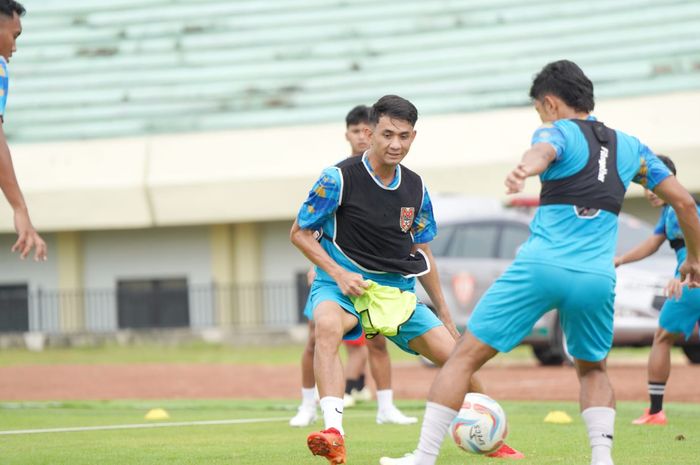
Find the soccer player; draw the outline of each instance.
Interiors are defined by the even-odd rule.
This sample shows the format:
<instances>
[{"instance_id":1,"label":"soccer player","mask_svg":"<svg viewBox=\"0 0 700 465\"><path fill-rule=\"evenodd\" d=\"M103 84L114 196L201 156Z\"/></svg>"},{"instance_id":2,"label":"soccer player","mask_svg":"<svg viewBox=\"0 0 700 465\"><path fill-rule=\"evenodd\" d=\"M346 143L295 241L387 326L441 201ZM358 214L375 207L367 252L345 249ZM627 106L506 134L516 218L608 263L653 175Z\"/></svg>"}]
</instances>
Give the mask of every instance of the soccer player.
<instances>
[{"instance_id":1,"label":"soccer player","mask_svg":"<svg viewBox=\"0 0 700 465\"><path fill-rule=\"evenodd\" d=\"M522 191L526 178L539 175L542 182L539 207L531 223L531 234L508 269L492 285L478 303L468 323L468 328L431 386L417 451L399 459L381 458L381 465L434 465L444 437L463 400L473 373L499 352L508 352L528 334L536 321L547 311L557 308L569 351L574 358L580 385L580 403L592 450L592 465L613 465L611 454L615 414L614 394L606 372L606 358L612 343L615 273L613 263L617 232L617 219L627 187L632 180L653 191L673 207L686 238L687 257L679 273L692 286L700 286L700 226L694 200L656 156L636 138L609 128L590 115L594 107L593 84L574 62L563 60L547 64L535 77L529 94L544 125L534 132L531 146L505 181L508 194Z\"/></svg>"},{"instance_id":2,"label":"soccer player","mask_svg":"<svg viewBox=\"0 0 700 465\"><path fill-rule=\"evenodd\" d=\"M382 424L397 424L404 425L417 423L417 418L404 415L394 404L391 383L391 363L384 336L379 335L368 341L364 335L356 339L343 341L348 354L345 370L345 392L343 398L344 407L351 407L358 401L371 399L371 394L365 384L365 367L369 358L371 369L377 388L377 411L376 422ZM309 320L309 336L302 357L302 402L295 416L291 418L289 424L294 427L307 427L317 420L315 382L313 362L315 344L314 327L309 300L305 312ZM351 156L361 156L369 147L368 133L369 129L369 108L364 105L357 105L346 116L346 131L345 136L351 148ZM307 276L310 286L315 278L315 271L312 267Z\"/></svg>"},{"instance_id":3,"label":"soccer player","mask_svg":"<svg viewBox=\"0 0 700 465\"><path fill-rule=\"evenodd\" d=\"M30 219L27 206L17 180L14 169L10 152L5 135L3 125L9 85L8 63L11 57L16 50L16 41L22 31L21 17L25 12L25 8L18 2L11 0L0 0L0 186L14 213L14 223L18 238L12 248L12 252L19 252L21 259L25 259L34 247L34 260L47 260L47 249L46 244L34 228Z\"/></svg>"},{"instance_id":4,"label":"soccer player","mask_svg":"<svg viewBox=\"0 0 700 465\"><path fill-rule=\"evenodd\" d=\"M309 434L307 443L312 453L326 457L332 465L346 462L342 422L343 404L343 373L337 350L342 339L355 339L362 334L361 320L350 298L364 294L369 279L381 285L394 287L404 291L413 291L417 276L436 306L436 315L424 304L418 303L411 317L402 325L398 334L388 338L408 353L419 353L440 366L445 362L459 334L452 320L440 287L439 278L429 244L437 232L429 196L421 177L401 164L407 154L416 135L417 110L411 102L395 95L386 95L373 104L370 115L370 149L361 157L353 157L323 171L300 210L290 233L291 240L318 269L310 293L315 325L316 349L314 355L314 369L321 399L320 403L324 418L325 430ZM498 456L520 454L505 446ZM481 388L475 378L470 386L472 392L480 392Z\"/></svg>"},{"instance_id":5,"label":"soccer player","mask_svg":"<svg viewBox=\"0 0 700 465\"><path fill-rule=\"evenodd\" d=\"M615 267L640 260L655 253L667 239L676 253L678 265L675 271L675 278L669 283L669 297L661 309L658 328L655 334L648 362L648 390L650 398L650 406L643 414L632 423L640 425L646 424L663 425L668 422L662 407L665 387L670 375L671 366L670 353L675 341L684 336L688 339L692 334L695 324L700 318L700 289L692 289L681 287L679 277L679 268L686 259L687 251L684 237L679 224L678 217L672 208L651 191L645 190L646 198L653 207L662 208L659 220L654 230L653 235L628 252L615 258ZM670 158L658 154L658 156L675 176L677 168Z\"/></svg>"}]
</instances>

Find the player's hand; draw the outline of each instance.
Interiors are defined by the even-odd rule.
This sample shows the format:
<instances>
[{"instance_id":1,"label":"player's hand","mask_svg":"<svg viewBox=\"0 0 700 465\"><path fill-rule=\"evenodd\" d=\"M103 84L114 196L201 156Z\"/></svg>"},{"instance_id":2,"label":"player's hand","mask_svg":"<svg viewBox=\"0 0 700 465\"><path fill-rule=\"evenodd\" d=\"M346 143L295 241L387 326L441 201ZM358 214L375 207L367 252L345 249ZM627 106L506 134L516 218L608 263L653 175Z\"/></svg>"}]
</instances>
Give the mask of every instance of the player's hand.
<instances>
[{"instance_id":1,"label":"player's hand","mask_svg":"<svg viewBox=\"0 0 700 465\"><path fill-rule=\"evenodd\" d=\"M336 278L336 282L342 293L347 296L361 296L369 285L360 274L346 271L344 271Z\"/></svg>"},{"instance_id":2,"label":"player's hand","mask_svg":"<svg viewBox=\"0 0 700 465\"><path fill-rule=\"evenodd\" d=\"M696 288L700 287L700 262L689 255L679 269L682 284L687 286L691 288Z\"/></svg>"},{"instance_id":3,"label":"player's hand","mask_svg":"<svg viewBox=\"0 0 700 465\"><path fill-rule=\"evenodd\" d=\"M676 300L680 299L682 292L683 284L679 279L673 278L668 283L665 288L665 294L668 298L672 298Z\"/></svg>"},{"instance_id":4,"label":"player's hand","mask_svg":"<svg viewBox=\"0 0 700 465\"><path fill-rule=\"evenodd\" d=\"M623 264L623 260L621 256L615 256L613 261L614 263L615 268L616 268Z\"/></svg>"},{"instance_id":5,"label":"player's hand","mask_svg":"<svg viewBox=\"0 0 700 465\"><path fill-rule=\"evenodd\" d=\"M528 173L525 169L523 164L521 163L513 170L508 174L506 178L504 183L507 189L506 194L513 194L521 192L524 188Z\"/></svg>"},{"instance_id":6,"label":"player's hand","mask_svg":"<svg viewBox=\"0 0 700 465\"><path fill-rule=\"evenodd\" d=\"M307 275L307 286L311 286L316 277L316 271L314 267L312 266L307 272L306 277Z\"/></svg>"},{"instance_id":7,"label":"player's hand","mask_svg":"<svg viewBox=\"0 0 700 465\"><path fill-rule=\"evenodd\" d=\"M445 323L446 328L455 340L459 339L461 335L457 329L455 324L453 323L455 322L450 321L449 323Z\"/></svg>"},{"instance_id":8,"label":"player's hand","mask_svg":"<svg viewBox=\"0 0 700 465\"><path fill-rule=\"evenodd\" d=\"M47 258L47 247L44 241L34 228L26 211L22 210L15 211L14 218L15 229L18 235L18 239L12 247L12 252L20 252L20 259L25 259L30 253L33 248L35 249L34 258L35 261L45 261Z\"/></svg>"},{"instance_id":9,"label":"player's hand","mask_svg":"<svg viewBox=\"0 0 700 465\"><path fill-rule=\"evenodd\" d=\"M448 308L444 307L445 308L438 308L434 311L438 317L442 322L445 327L455 340L457 340L462 336L457 329L455 324L451 316L450 312Z\"/></svg>"}]
</instances>

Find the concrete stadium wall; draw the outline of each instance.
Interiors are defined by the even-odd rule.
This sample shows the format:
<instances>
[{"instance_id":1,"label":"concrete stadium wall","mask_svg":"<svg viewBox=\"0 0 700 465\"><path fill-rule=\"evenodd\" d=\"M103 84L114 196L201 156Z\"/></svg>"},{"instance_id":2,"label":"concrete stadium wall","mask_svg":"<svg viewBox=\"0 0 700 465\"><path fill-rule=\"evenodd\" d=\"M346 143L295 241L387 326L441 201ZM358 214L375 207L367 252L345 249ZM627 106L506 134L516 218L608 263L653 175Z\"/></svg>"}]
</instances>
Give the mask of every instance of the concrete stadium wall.
<instances>
[{"instance_id":1,"label":"concrete stadium wall","mask_svg":"<svg viewBox=\"0 0 700 465\"><path fill-rule=\"evenodd\" d=\"M333 164L347 152L342 115L338 115L338 124L331 124L119 139L20 145L12 146L16 168L36 226L44 231L97 230L291 220L312 183L323 167ZM447 191L503 197L502 180L506 170L518 161L539 121L533 109L524 107L484 112L424 117L417 124L418 136L405 164L422 173L433 191ZM686 92L636 98L598 101L596 113L603 122L641 137L651 148L675 158L683 179L693 191L700 191L700 134L694 123L700 103L700 92ZM0 231L12 231L11 215L6 204L0 204ZM527 186L530 193L537 192L536 181ZM630 195L639 196L642 190L634 188Z\"/></svg>"}]
</instances>

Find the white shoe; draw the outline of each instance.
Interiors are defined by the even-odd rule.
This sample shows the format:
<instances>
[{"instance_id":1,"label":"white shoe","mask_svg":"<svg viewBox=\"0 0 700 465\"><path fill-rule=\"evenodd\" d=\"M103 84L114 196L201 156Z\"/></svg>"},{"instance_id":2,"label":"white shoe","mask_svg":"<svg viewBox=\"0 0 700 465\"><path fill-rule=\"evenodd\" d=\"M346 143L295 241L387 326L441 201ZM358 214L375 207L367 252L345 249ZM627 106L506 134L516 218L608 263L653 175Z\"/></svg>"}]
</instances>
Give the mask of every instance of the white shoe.
<instances>
[{"instance_id":1,"label":"white shoe","mask_svg":"<svg viewBox=\"0 0 700 465\"><path fill-rule=\"evenodd\" d=\"M407 453L404 457L398 458L383 457L379 460L380 465L415 465L415 459L413 453Z\"/></svg>"},{"instance_id":2,"label":"white shoe","mask_svg":"<svg viewBox=\"0 0 700 465\"><path fill-rule=\"evenodd\" d=\"M351 392L352 397L358 402L366 402L372 400L372 393L370 389L366 386L361 390L353 389Z\"/></svg>"},{"instance_id":3,"label":"white shoe","mask_svg":"<svg viewBox=\"0 0 700 465\"><path fill-rule=\"evenodd\" d=\"M417 423L418 419L415 417L410 417L403 414L399 409L395 407L395 406L385 411L378 411L376 418L376 422L379 424L391 424L408 425Z\"/></svg>"},{"instance_id":4,"label":"white shoe","mask_svg":"<svg viewBox=\"0 0 700 465\"><path fill-rule=\"evenodd\" d=\"M300 406L297 413L289 422L289 425L293 427L306 427L311 425L317 421L317 416L315 407L313 410L302 406Z\"/></svg>"},{"instance_id":5,"label":"white shoe","mask_svg":"<svg viewBox=\"0 0 700 465\"><path fill-rule=\"evenodd\" d=\"M346 408L352 407L356 405L356 401L354 397L352 395L345 393L343 399L343 406Z\"/></svg>"}]
</instances>

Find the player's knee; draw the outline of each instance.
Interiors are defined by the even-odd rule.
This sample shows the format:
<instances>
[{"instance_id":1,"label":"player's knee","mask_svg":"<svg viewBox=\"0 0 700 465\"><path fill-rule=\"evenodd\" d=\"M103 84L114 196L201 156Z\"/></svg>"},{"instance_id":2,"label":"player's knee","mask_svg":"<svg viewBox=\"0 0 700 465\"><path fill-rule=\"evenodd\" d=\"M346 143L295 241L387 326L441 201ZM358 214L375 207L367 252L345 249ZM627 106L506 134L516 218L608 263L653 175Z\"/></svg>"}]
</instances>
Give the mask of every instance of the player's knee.
<instances>
[{"instance_id":1,"label":"player's knee","mask_svg":"<svg viewBox=\"0 0 700 465\"><path fill-rule=\"evenodd\" d=\"M387 347L386 340L383 336L377 336L369 340L367 344L369 352L378 353L387 353L388 351Z\"/></svg>"},{"instance_id":2,"label":"player's knee","mask_svg":"<svg viewBox=\"0 0 700 465\"><path fill-rule=\"evenodd\" d=\"M574 359L576 369L580 378L591 374L595 374L604 373L606 370L606 365L605 360L597 361L589 361L578 359Z\"/></svg>"},{"instance_id":3,"label":"player's knee","mask_svg":"<svg viewBox=\"0 0 700 465\"><path fill-rule=\"evenodd\" d=\"M654 343L657 344L673 345L680 336L679 334L670 332L662 328L660 328L656 331L654 339Z\"/></svg>"},{"instance_id":4,"label":"player's knee","mask_svg":"<svg viewBox=\"0 0 700 465\"><path fill-rule=\"evenodd\" d=\"M328 344L329 342L339 344L343 334L341 319L336 318L331 315L321 315L316 319L315 338L315 346Z\"/></svg>"}]
</instances>

